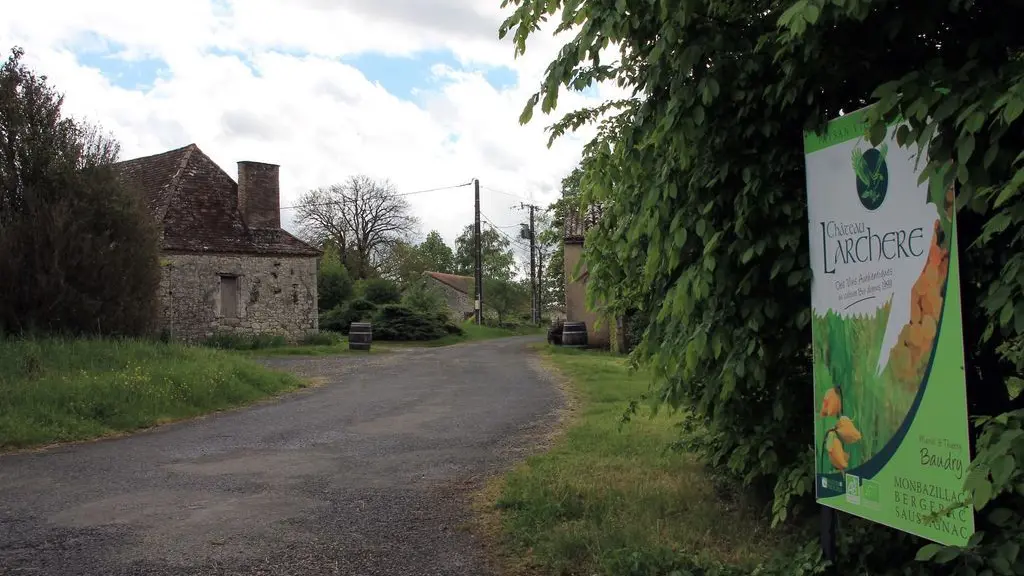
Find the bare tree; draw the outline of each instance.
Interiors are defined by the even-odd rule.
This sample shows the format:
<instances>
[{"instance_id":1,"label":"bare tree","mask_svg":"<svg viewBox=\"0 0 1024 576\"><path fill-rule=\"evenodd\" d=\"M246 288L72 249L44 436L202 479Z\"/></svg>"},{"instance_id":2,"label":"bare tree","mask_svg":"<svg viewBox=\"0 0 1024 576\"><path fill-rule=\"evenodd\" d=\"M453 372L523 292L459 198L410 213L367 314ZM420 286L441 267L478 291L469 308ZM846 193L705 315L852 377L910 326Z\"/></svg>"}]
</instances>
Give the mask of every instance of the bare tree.
<instances>
[{"instance_id":1,"label":"bare tree","mask_svg":"<svg viewBox=\"0 0 1024 576\"><path fill-rule=\"evenodd\" d=\"M349 178L345 183L309 191L300 198L296 219L300 227L300 234L309 241L320 243L330 240L337 245L350 272L356 278L366 278L375 273L386 259L395 243L407 241L416 228L419 221L411 214L408 202L398 194L393 184L386 180L376 181L366 176L360 175Z\"/></svg>"}]
</instances>

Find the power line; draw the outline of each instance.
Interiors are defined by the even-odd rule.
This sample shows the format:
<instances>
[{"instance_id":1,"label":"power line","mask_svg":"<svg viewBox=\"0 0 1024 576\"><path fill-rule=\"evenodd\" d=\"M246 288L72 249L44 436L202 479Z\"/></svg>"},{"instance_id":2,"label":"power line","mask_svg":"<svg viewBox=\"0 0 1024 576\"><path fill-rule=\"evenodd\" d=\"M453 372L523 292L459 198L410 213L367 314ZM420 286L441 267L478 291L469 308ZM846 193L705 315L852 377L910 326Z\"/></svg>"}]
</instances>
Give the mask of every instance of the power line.
<instances>
[{"instance_id":1,"label":"power line","mask_svg":"<svg viewBox=\"0 0 1024 576\"><path fill-rule=\"evenodd\" d=\"M531 199L518 195L488 187L483 186L481 187L491 192L508 196L514 198L527 201L532 201Z\"/></svg>"},{"instance_id":2,"label":"power line","mask_svg":"<svg viewBox=\"0 0 1024 576\"><path fill-rule=\"evenodd\" d=\"M396 195L402 197L431 192L464 187L472 185L472 182L466 182L466 183L454 185L435 188L415 191L400 194Z\"/></svg>"},{"instance_id":3,"label":"power line","mask_svg":"<svg viewBox=\"0 0 1024 576\"><path fill-rule=\"evenodd\" d=\"M482 213L481 212L481 217L497 232L512 244L517 243L503 231L502 231L500 226L496 225L491 219ZM504 228L513 227L511 226L507 226ZM519 227L518 223L515 227Z\"/></svg>"},{"instance_id":4,"label":"power line","mask_svg":"<svg viewBox=\"0 0 1024 576\"><path fill-rule=\"evenodd\" d=\"M472 185L472 181L460 184L440 187L395 194L396 197L403 197L432 192L464 187ZM350 202L354 199L342 194L343 201L333 201L320 203L286 206L280 208L280 210L296 209L307 206L326 206L337 205L346 202Z\"/></svg>"},{"instance_id":5,"label":"power line","mask_svg":"<svg viewBox=\"0 0 1024 576\"><path fill-rule=\"evenodd\" d=\"M490 219L483 215L480 216L490 225L492 229L510 243L508 244L515 254L524 258L528 258L531 254L531 249L529 245L517 239L513 239L497 227Z\"/></svg>"},{"instance_id":6,"label":"power line","mask_svg":"<svg viewBox=\"0 0 1024 576\"><path fill-rule=\"evenodd\" d=\"M501 236L507 240L513 246L523 249L529 249L520 240L514 239L507 234L489 218L485 215L481 214L482 218ZM516 227L521 226L517 224Z\"/></svg>"}]
</instances>

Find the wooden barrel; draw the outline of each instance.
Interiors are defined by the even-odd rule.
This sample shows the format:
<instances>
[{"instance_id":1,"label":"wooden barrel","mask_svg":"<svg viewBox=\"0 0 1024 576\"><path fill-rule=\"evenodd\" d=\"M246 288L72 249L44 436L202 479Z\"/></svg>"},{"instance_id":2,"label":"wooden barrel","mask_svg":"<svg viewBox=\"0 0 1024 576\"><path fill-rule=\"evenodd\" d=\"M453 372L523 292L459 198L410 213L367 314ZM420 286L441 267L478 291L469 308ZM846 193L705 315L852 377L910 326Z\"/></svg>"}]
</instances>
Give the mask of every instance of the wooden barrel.
<instances>
[{"instance_id":1,"label":"wooden barrel","mask_svg":"<svg viewBox=\"0 0 1024 576\"><path fill-rule=\"evenodd\" d=\"M562 320L554 320L548 329L547 338L548 343L554 345L558 346L562 345L562 335L564 327Z\"/></svg>"},{"instance_id":2,"label":"wooden barrel","mask_svg":"<svg viewBox=\"0 0 1024 576\"><path fill-rule=\"evenodd\" d=\"M350 324L349 338L349 350L358 350L369 351L371 346L372 338L372 327L371 323L365 322L354 322Z\"/></svg>"},{"instance_id":3,"label":"wooden barrel","mask_svg":"<svg viewBox=\"0 0 1024 576\"><path fill-rule=\"evenodd\" d=\"M568 347L586 347L588 342L587 328L585 322L573 322L565 321L562 334L562 345Z\"/></svg>"}]
</instances>

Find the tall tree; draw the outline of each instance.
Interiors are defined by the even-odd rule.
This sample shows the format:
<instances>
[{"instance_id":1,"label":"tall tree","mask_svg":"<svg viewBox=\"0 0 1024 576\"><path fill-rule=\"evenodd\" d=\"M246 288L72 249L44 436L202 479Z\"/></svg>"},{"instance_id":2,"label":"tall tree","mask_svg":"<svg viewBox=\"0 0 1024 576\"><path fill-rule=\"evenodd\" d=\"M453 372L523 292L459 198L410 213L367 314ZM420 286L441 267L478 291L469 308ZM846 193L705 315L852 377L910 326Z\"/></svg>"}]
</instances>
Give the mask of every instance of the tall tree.
<instances>
[{"instance_id":1,"label":"tall tree","mask_svg":"<svg viewBox=\"0 0 1024 576\"><path fill-rule=\"evenodd\" d=\"M481 233L481 248L484 277L499 280L511 280L514 275L516 260L509 240L495 229L491 228L484 228ZM472 276L475 270L474 233L474 225L467 225L456 241L455 266L457 273Z\"/></svg>"},{"instance_id":2,"label":"tall tree","mask_svg":"<svg viewBox=\"0 0 1024 576\"><path fill-rule=\"evenodd\" d=\"M386 180L376 181L364 175L350 177L345 183L307 191L301 198L295 215L303 237L317 244L329 239L338 246L345 258L345 264L355 278L368 278L378 273L378 269L388 256L390 248L400 241L407 241L418 224L406 199L398 194L393 184Z\"/></svg>"},{"instance_id":3,"label":"tall tree","mask_svg":"<svg viewBox=\"0 0 1024 576\"><path fill-rule=\"evenodd\" d=\"M887 123L902 117L910 123L895 134L900 143L929 145L929 174L955 166L968 375L968 395L975 414L992 414L1011 406L1006 388L1022 370L1024 233L1024 38L1017 23L1024 21L1024 3L989 0L930 2L788 0L649 2L639 0L507 1L513 10L500 35L514 34L518 54L545 21L561 8L559 30L574 30L520 118L528 123L538 103L544 113L555 109L561 88L578 89L594 82L618 82L631 96L567 115L551 129L552 139L596 120L601 126L584 151L583 199L607 204L603 219L587 237L588 298L599 297L619 312L638 302L651 319L634 359L650 364L662 388L655 396L688 407L703 433L690 437L715 465L774 495L776 519L785 519L792 503L811 494L811 423L806 399L792 390L809 389L810 297L803 131L821 129L827 120L874 103L864 134L875 144L885 135ZM1001 461L997 494L1013 494L1012 486L1024 480L1024 466L1012 464L1024 448L1020 435L997 442L1004 429L1021 427L1021 414L1008 414L987 424L995 452L979 451L979 463ZM1000 541L1019 541L1020 530L972 548L970 572L980 572ZM993 496L993 484L980 482L979 507ZM613 61L604 50L610 45L619 52ZM999 506L1019 509L1020 500ZM978 520L997 533L1005 530ZM986 572L1005 570L992 563Z\"/></svg>"},{"instance_id":4,"label":"tall tree","mask_svg":"<svg viewBox=\"0 0 1024 576\"><path fill-rule=\"evenodd\" d=\"M437 231L431 231L423 242L417 245L402 241L397 241L389 248L387 256L381 259L381 263L378 269L379 275L395 280L401 287L406 287L421 277L424 272L429 271L447 273L452 273L454 268L454 254L451 248L444 243L443 239Z\"/></svg>"},{"instance_id":5,"label":"tall tree","mask_svg":"<svg viewBox=\"0 0 1024 576\"><path fill-rule=\"evenodd\" d=\"M499 325L505 323L512 314L529 310L529 299L530 295L528 281L520 281L490 278L485 278L485 308L493 309L498 318Z\"/></svg>"},{"instance_id":6,"label":"tall tree","mask_svg":"<svg viewBox=\"0 0 1024 576\"><path fill-rule=\"evenodd\" d=\"M388 248L386 256L382 257L381 262L377 270L380 276L391 280L401 287L405 287L418 278L429 268L426 258L419 246L403 241L396 241Z\"/></svg>"},{"instance_id":7,"label":"tall tree","mask_svg":"<svg viewBox=\"0 0 1024 576\"><path fill-rule=\"evenodd\" d=\"M349 275L348 271L342 263L340 251L332 242L328 241L322 246L323 250L318 271L318 306L320 311L332 310L352 298L354 290L353 284Z\"/></svg>"},{"instance_id":8,"label":"tall tree","mask_svg":"<svg viewBox=\"0 0 1024 576\"><path fill-rule=\"evenodd\" d=\"M0 69L0 333L26 330L55 331L64 333L145 334L151 330L157 313L157 292L160 278L158 234L140 194L123 186L113 165L119 150L117 142L94 127L63 115L63 97L41 77L22 64L23 51L15 47Z\"/></svg>"},{"instance_id":9,"label":"tall tree","mask_svg":"<svg viewBox=\"0 0 1024 576\"><path fill-rule=\"evenodd\" d=\"M451 247L446 244L442 236L436 230L432 230L418 247L422 255L428 270L443 273L453 273L455 269L455 256Z\"/></svg>"}]
</instances>

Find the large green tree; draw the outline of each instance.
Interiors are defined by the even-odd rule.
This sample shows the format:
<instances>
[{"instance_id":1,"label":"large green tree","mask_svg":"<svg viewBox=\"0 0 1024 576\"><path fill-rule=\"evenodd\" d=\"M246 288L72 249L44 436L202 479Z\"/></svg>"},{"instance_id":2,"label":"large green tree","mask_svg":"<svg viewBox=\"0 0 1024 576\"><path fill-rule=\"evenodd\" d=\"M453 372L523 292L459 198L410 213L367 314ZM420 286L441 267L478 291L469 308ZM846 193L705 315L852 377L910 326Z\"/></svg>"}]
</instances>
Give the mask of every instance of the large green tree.
<instances>
[{"instance_id":1,"label":"large green tree","mask_svg":"<svg viewBox=\"0 0 1024 576\"><path fill-rule=\"evenodd\" d=\"M559 30L571 31L569 42L547 69L547 78L525 108L521 121L529 121L536 106L552 112L562 88L581 89L597 81L611 81L632 90L631 96L568 115L552 127L552 139L589 122L599 122L598 136L585 148L581 201L602 203L605 217L587 239L590 298L600 297L622 312L634 305L649 313L648 333L633 358L652 366L660 384L657 399L675 405L686 405L695 425L685 440L704 451L711 464L774 491L776 518L783 519L796 499L811 494L809 334L809 285L803 132L820 129L826 120L876 102L870 136L878 142L886 122L902 116L911 125L897 134L899 142L930 144L930 170L956 163L970 405L976 414L990 414L1011 407L1006 383L1020 373L1024 310L1024 225L1024 132L1020 115L1024 112L1023 3L992 0L907 1L877 0L571 0L544 2L506 0L514 9L500 33L512 33L520 53L540 23L561 10ZM1008 493L1023 480L1012 454L1024 455L1024 439L999 430L1020 426L1021 412L988 423L977 463L999 462L997 476L979 472L972 487L979 506ZM1007 532L979 517L993 535L957 556L964 574L1010 561L996 553ZM1019 502L999 515L999 523L1020 527ZM885 570L899 562L892 555L881 565ZM903 541L890 533L886 544Z\"/></svg>"},{"instance_id":2,"label":"large green tree","mask_svg":"<svg viewBox=\"0 0 1024 576\"><path fill-rule=\"evenodd\" d=\"M125 188L114 167L119 151L118 143L89 125L64 115L63 98L47 81L22 63L23 52L16 47L0 69L0 333L28 331L128 335L148 334L155 324L160 275L158 233L139 191Z\"/></svg>"},{"instance_id":3,"label":"large green tree","mask_svg":"<svg viewBox=\"0 0 1024 576\"><path fill-rule=\"evenodd\" d=\"M513 314L530 311L530 290L528 280L508 280L489 278L485 278L484 288L485 300L485 308L493 310L497 316L499 325L504 325Z\"/></svg>"},{"instance_id":4,"label":"large green tree","mask_svg":"<svg viewBox=\"0 0 1024 576\"><path fill-rule=\"evenodd\" d=\"M496 229L484 227L481 233L481 249L483 265L483 273L485 278L507 281L512 279L515 273L516 260L509 240ZM463 231L456 240L455 263L455 273L472 276L475 270L474 243L474 225L466 225Z\"/></svg>"},{"instance_id":5,"label":"large green tree","mask_svg":"<svg viewBox=\"0 0 1024 576\"><path fill-rule=\"evenodd\" d=\"M318 307L321 312L331 310L342 305L353 297L354 286L347 269L342 262L340 251L336 244L331 241L326 241L322 247L323 251L320 261L317 278L318 292Z\"/></svg>"},{"instance_id":6,"label":"large green tree","mask_svg":"<svg viewBox=\"0 0 1024 576\"><path fill-rule=\"evenodd\" d=\"M377 271L381 277L389 279L404 287L422 276L423 272L430 268L418 246L404 241L395 241L387 249L386 255L381 258Z\"/></svg>"},{"instance_id":7,"label":"large green tree","mask_svg":"<svg viewBox=\"0 0 1024 576\"><path fill-rule=\"evenodd\" d=\"M438 232L432 230L421 244L414 244L403 241L394 241L388 249L386 256L382 258L378 268L379 275L395 280L401 287L407 287L421 278L424 272L429 271L447 273L452 273L454 268L454 254L450 246L444 243L443 239Z\"/></svg>"},{"instance_id":8,"label":"large green tree","mask_svg":"<svg viewBox=\"0 0 1024 576\"><path fill-rule=\"evenodd\" d=\"M453 273L455 268L455 256L451 247L445 243L443 238L438 231L434 230L429 233L421 244L419 244L418 248L423 257L427 270L442 273Z\"/></svg>"}]
</instances>

